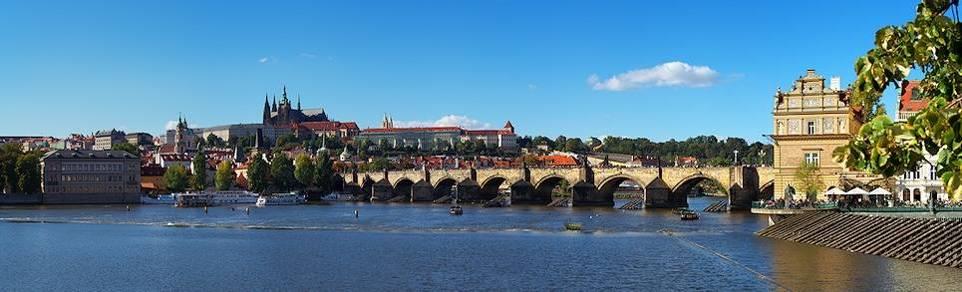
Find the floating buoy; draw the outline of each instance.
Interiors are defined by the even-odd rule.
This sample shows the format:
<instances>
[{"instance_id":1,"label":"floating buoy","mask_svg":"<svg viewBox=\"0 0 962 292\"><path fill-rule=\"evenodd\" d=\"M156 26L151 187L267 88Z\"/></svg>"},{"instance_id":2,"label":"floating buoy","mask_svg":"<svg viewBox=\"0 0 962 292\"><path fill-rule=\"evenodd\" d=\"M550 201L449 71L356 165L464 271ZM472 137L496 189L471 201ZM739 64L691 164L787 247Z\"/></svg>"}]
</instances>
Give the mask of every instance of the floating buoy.
<instances>
[{"instance_id":1,"label":"floating buoy","mask_svg":"<svg viewBox=\"0 0 962 292\"><path fill-rule=\"evenodd\" d=\"M208 212L208 208L206 205L204 208L204 213L207 214Z\"/></svg>"},{"instance_id":2,"label":"floating buoy","mask_svg":"<svg viewBox=\"0 0 962 292\"><path fill-rule=\"evenodd\" d=\"M355 218L358 219L359 217L359 213L358 209L355 209L354 212Z\"/></svg>"},{"instance_id":3,"label":"floating buoy","mask_svg":"<svg viewBox=\"0 0 962 292\"><path fill-rule=\"evenodd\" d=\"M244 209L246 210L245 211L248 216L250 213L250 208L248 207Z\"/></svg>"}]
</instances>

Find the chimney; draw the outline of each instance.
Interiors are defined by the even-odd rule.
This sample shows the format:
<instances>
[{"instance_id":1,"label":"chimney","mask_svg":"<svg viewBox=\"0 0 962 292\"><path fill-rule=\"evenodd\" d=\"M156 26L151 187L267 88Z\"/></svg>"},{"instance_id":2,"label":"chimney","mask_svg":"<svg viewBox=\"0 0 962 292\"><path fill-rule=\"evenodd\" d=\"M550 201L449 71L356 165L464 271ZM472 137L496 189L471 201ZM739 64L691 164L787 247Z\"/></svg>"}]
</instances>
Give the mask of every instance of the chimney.
<instances>
[{"instance_id":1,"label":"chimney","mask_svg":"<svg viewBox=\"0 0 962 292\"><path fill-rule=\"evenodd\" d=\"M841 90L840 83L840 77L836 76L833 76L830 80L830 89L835 91L839 91Z\"/></svg>"}]
</instances>

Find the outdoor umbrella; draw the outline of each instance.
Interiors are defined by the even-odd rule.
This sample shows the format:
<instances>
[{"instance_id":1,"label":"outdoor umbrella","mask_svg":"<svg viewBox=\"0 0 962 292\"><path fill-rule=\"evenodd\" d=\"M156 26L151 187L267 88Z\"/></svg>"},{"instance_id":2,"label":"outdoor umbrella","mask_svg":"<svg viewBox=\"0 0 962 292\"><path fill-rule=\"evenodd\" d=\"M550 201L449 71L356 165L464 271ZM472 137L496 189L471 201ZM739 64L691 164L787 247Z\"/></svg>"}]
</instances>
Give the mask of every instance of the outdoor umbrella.
<instances>
[{"instance_id":1,"label":"outdoor umbrella","mask_svg":"<svg viewBox=\"0 0 962 292\"><path fill-rule=\"evenodd\" d=\"M883 188L879 187L869 192L869 195L891 195L891 192L888 191Z\"/></svg>"},{"instance_id":2,"label":"outdoor umbrella","mask_svg":"<svg viewBox=\"0 0 962 292\"><path fill-rule=\"evenodd\" d=\"M863 189L859 187L857 187L845 192L845 195L866 195L870 193L868 192Z\"/></svg>"},{"instance_id":3,"label":"outdoor umbrella","mask_svg":"<svg viewBox=\"0 0 962 292\"><path fill-rule=\"evenodd\" d=\"M846 194L845 191L842 190L836 187L834 187L830 189L824 194L829 195L842 195Z\"/></svg>"}]
</instances>

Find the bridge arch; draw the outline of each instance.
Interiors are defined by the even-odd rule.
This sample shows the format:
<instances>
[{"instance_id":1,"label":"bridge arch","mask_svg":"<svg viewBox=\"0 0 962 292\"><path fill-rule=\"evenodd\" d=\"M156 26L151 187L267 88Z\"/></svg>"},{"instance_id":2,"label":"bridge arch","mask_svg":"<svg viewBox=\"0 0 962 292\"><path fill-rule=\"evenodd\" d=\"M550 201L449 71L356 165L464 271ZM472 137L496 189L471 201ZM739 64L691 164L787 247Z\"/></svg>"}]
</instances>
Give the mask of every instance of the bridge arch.
<instances>
[{"instance_id":1,"label":"bridge arch","mask_svg":"<svg viewBox=\"0 0 962 292\"><path fill-rule=\"evenodd\" d=\"M459 183L455 178L448 176L439 179L435 182L434 187L434 197L439 198L445 196L452 196L453 194L451 188Z\"/></svg>"},{"instance_id":2,"label":"bridge arch","mask_svg":"<svg viewBox=\"0 0 962 292\"><path fill-rule=\"evenodd\" d=\"M552 199L554 189L558 187L562 187L562 192L570 193L571 188L575 183L560 175L551 175L544 177L535 184L534 187L533 200L539 201L550 202Z\"/></svg>"},{"instance_id":3,"label":"bridge arch","mask_svg":"<svg viewBox=\"0 0 962 292\"><path fill-rule=\"evenodd\" d=\"M393 186L393 192L395 196L402 196L410 198L412 195L412 189L415 183L412 179L406 178L401 178L396 181Z\"/></svg>"},{"instance_id":4,"label":"bridge arch","mask_svg":"<svg viewBox=\"0 0 962 292\"><path fill-rule=\"evenodd\" d=\"M671 189L672 193L687 196L695 186L706 180L712 181L722 188L726 195L730 194L729 186L722 184L720 180L711 176L701 173L697 173L689 176L681 180L674 185Z\"/></svg>"},{"instance_id":5,"label":"bridge arch","mask_svg":"<svg viewBox=\"0 0 962 292\"><path fill-rule=\"evenodd\" d=\"M642 199L644 198L645 186L646 185L644 181L638 178L627 175L616 175L603 180L598 186L598 195L603 199L613 201L615 193L618 191L620 186L627 181L632 182L638 185L638 189L641 193Z\"/></svg>"},{"instance_id":6,"label":"bridge arch","mask_svg":"<svg viewBox=\"0 0 962 292\"><path fill-rule=\"evenodd\" d=\"M759 187L759 199L769 200L774 198L774 180L770 180Z\"/></svg>"},{"instance_id":7,"label":"bridge arch","mask_svg":"<svg viewBox=\"0 0 962 292\"><path fill-rule=\"evenodd\" d=\"M503 184L509 180L503 176L497 175L493 176L489 177L483 181L480 185L480 192L486 196L497 196L500 189Z\"/></svg>"}]
</instances>

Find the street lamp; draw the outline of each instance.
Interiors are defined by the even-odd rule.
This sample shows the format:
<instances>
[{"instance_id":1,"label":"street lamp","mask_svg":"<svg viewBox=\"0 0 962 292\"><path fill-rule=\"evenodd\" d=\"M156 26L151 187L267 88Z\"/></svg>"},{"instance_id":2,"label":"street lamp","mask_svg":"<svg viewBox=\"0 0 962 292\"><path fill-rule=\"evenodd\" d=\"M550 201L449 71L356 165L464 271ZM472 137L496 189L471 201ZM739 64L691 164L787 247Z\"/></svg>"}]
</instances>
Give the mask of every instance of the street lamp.
<instances>
[{"instance_id":1,"label":"street lamp","mask_svg":"<svg viewBox=\"0 0 962 292\"><path fill-rule=\"evenodd\" d=\"M738 155L739 151L737 149L733 151L734 153L734 165L738 165Z\"/></svg>"}]
</instances>

